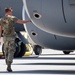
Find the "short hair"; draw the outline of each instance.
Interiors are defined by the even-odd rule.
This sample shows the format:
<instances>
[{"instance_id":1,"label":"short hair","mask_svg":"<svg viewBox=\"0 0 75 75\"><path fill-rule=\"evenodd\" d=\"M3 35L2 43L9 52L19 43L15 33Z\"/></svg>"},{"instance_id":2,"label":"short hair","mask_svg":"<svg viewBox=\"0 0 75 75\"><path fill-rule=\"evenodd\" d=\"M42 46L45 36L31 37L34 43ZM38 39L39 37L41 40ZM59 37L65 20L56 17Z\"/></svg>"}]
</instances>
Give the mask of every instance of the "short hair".
<instances>
[{"instance_id":1,"label":"short hair","mask_svg":"<svg viewBox=\"0 0 75 75\"><path fill-rule=\"evenodd\" d=\"M5 7L5 13L13 11L12 10L12 8L11 7L7 7L6 9Z\"/></svg>"}]
</instances>

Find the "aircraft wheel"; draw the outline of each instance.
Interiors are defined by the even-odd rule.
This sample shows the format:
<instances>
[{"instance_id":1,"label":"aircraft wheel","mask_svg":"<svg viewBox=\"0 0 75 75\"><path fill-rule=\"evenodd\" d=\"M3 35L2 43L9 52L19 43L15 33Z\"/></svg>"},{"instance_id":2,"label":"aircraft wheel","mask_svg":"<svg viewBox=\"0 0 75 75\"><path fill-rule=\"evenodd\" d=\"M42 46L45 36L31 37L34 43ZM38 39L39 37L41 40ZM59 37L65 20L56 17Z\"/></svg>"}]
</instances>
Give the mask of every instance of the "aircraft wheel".
<instances>
[{"instance_id":1,"label":"aircraft wheel","mask_svg":"<svg viewBox=\"0 0 75 75\"><path fill-rule=\"evenodd\" d=\"M63 51L64 54L70 54L70 51Z\"/></svg>"},{"instance_id":2,"label":"aircraft wheel","mask_svg":"<svg viewBox=\"0 0 75 75\"><path fill-rule=\"evenodd\" d=\"M14 57L22 57L24 54L26 50L25 44L18 38L17 37L15 41L16 43L16 51L14 55Z\"/></svg>"},{"instance_id":3,"label":"aircraft wheel","mask_svg":"<svg viewBox=\"0 0 75 75\"><path fill-rule=\"evenodd\" d=\"M15 39L16 46L16 50L14 54L14 57L18 57L18 55L21 49L20 50L21 40L18 38Z\"/></svg>"},{"instance_id":4,"label":"aircraft wheel","mask_svg":"<svg viewBox=\"0 0 75 75\"><path fill-rule=\"evenodd\" d=\"M25 53L26 51L26 47L24 43L22 42L20 46L21 49L19 53L18 52L18 57L22 57Z\"/></svg>"},{"instance_id":5,"label":"aircraft wheel","mask_svg":"<svg viewBox=\"0 0 75 75\"><path fill-rule=\"evenodd\" d=\"M36 45L35 47L34 45L33 51L34 49L34 53L37 55L40 55L42 52L42 48L40 46Z\"/></svg>"}]
</instances>

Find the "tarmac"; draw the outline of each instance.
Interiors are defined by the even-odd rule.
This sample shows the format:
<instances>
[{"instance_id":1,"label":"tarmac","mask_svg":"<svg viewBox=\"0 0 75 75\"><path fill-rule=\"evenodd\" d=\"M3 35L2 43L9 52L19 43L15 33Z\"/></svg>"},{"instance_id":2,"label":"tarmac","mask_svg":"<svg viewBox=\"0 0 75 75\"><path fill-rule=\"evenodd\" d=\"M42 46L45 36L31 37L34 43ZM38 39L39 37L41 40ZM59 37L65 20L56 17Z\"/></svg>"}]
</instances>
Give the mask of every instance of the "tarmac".
<instances>
[{"instance_id":1,"label":"tarmac","mask_svg":"<svg viewBox=\"0 0 75 75\"><path fill-rule=\"evenodd\" d=\"M8 74L15 75L75 75L75 52L72 53L68 55L64 55L62 51L53 50L49 49L43 49L43 51L41 55L39 56L38 56L33 53L33 55L28 56L24 56L21 58L14 58L12 66L13 72L9 73L6 71L6 68L5 59L3 58L0 59L0 75L10 75Z\"/></svg>"}]
</instances>

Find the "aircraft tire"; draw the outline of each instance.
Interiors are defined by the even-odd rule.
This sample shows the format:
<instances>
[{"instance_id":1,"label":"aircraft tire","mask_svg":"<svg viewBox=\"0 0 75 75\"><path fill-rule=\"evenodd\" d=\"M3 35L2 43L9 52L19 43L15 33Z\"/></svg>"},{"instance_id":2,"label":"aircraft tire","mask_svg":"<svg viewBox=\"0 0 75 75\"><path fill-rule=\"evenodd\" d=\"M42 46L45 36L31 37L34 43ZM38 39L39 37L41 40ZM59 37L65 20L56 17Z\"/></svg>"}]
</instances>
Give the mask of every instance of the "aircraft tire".
<instances>
[{"instance_id":1,"label":"aircraft tire","mask_svg":"<svg viewBox=\"0 0 75 75\"><path fill-rule=\"evenodd\" d=\"M33 51L34 49L34 53L37 55L40 55L42 52L42 48L40 46L36 45L35 47L34 45Z\"/></svg>"},{"instance_id":2,"label":"aircraft tire","mask_svg":"<svg viewBox=\"0 0 75 75\"><path fill-rule=\"evenodd\" d=\"M63 51L64 54L70 54L70 51Z\"/></svg>"},{"instance_id":3,"label":"aircraft tire","mask_svg":"<svg viewBox=\"0 0 75 75\"><path fill-rule=\"evenodd\" d=\"M18 38L17 37L15 41L16 43L16 51L14 55L14 57L21 57L25 54L26 48L24 43Z\"/></svg>"},{"instance_id":4,"label":"aircraft tire","mask_svg":"<svg viewBox=\"0 0 75 75\"><path fill-rule=\"evenodd\" d=\"M19 52L21 51L20 47L21 43L18 43L22 41L18 38L15 39L16 46L16 50L14 54L15 59L17 57L18 57Z\"/></svg>"},{"instance_id":5,"label":"aircraft tire","mask_svg":"<svg viewBox=\"0 0 75 75\"><path fill-rule=\"evenodd\" d=\"M18 57L22 57L25 53L26 51L26 47L24 43L22 42L20 46L21 49L19 53L18 52Z\"/></svg>"}]
</instances>

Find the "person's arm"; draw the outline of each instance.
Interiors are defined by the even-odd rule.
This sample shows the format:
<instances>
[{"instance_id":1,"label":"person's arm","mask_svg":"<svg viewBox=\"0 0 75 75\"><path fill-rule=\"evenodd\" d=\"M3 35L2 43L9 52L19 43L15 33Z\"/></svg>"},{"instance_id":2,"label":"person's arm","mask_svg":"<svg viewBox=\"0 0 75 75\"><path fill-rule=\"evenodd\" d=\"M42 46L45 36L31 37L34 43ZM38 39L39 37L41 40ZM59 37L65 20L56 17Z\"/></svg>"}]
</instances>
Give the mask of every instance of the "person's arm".
<instances>
[{"instance_id":1,"label":"person's arm","mask_svg":"<svg viewBox=\"0 0 75 75\"><path fill-rule=\"evenodd\" d=\"M18 18L17 23L23 24L27 23L32 21L30 20L21 20L19 19Z\"/></svg>"}]
</instances>

